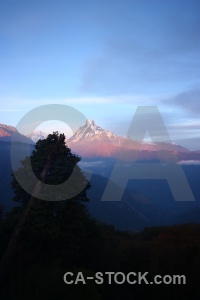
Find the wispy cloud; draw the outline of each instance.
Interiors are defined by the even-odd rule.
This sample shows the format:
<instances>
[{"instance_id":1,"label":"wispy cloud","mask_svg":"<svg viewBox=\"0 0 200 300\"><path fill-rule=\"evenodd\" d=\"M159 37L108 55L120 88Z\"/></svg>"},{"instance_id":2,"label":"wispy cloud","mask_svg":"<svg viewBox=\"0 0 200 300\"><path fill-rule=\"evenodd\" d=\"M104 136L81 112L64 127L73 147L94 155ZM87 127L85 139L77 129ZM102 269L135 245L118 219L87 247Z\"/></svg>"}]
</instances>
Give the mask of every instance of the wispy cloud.
<instances>
[{"instance_id":1,"label":"wispy cloud","mask_svg":"<svg viewBox=\"0 0 200 300\"><path fill-rule=\"evenodd\" d=\"M140 105L156 105L163 104L160 102L160 98L165 96L163 94L159 96L160 95L153 95L149 96L140 94L141 95L126 95L128 94L121 95L117 95L105 96L95 96L80 97L46 98L30 98L8 97L0 98L0 102L2 99L2 103L13 103L10 105L19 107L24 109L27 106L30 110L30 106L35 107L42 105L55 104L63 104L67 105L72 104L70 105L77 104L85 105L96 104L113 104L117 103L122 105L127 104L133 104L137 106ZM2 110L13 110L9 108L10 104L5 104L5 108Z\"/></svg>"},{"instance_id":2,"label":"wispy cloud","mask_svg":"<svg viewBox=\"0 0 200 300\"><path fill-rule=\"evenodd\" d=\"M0 112L15 112L19 111L19 109L0 109Z\"/></svg>"},{"instance_id":3,"label":"wispy cloud","mask_svg":"<svg viewBox=\"0 0 200 300\"><path fill-rule=\"evenodd\" d=\"M197 86L192 88L178 94L171 98L170 98L163 100L163 103L170 105L174 105L175 106L180 107L191 112L196 115L197 113L199 117L200 109L200 90L199 86Z\"/></svg>"},{"instance_id":4,"label":"wispy cloud","mask_svg":"<svg viewBox=\"0 0 200 300\"><path fill-rule=\"evenodd\" d=\"M176 164L187 165L200 165L200 161L198 160L183 160L179 162Z\"/></svg>"}]
</instances>

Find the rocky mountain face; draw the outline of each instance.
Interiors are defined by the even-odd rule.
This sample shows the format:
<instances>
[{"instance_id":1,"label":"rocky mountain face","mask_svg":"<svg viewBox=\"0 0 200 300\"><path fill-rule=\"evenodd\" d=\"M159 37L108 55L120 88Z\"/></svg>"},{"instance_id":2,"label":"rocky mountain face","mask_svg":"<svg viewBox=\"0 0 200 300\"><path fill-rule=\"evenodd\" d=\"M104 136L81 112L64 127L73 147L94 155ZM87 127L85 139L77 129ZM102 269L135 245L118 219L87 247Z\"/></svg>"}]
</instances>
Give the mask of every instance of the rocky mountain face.
<instances>
[{"instance_id":1,"label":"rocky mountain face","mask_svg":"<svg viewBox=\"0 0 200 300\"><path fill-rule=\"evenodd\" d=\"M124 137L120 137L107 130L102 129L99 125L98 127L93 120L89 119L84 126L80 127L76 133L72 137L67 140L67 145L75 152L82 156L103 156L108 157L113 156L116 151L120 148L125 139Z\"/></svg>"},{"instance_id":2,"label":"rocky mountain face","mask_svg":"<svg viewBox=\"0 0 200 300\"><path fill-rule=\"evenodd\" d=\"M67 140L67 144L72 150L81 156L86 157L120 157L128 159L132 159L137 150L140 159L148 158L153 159L158 152L164 157L169 160L174 160L175 156L180 156L180 159L191 159L191 157L200 157L198 152L192 152L185 148L179 145L166 143L162 142L158 143L147 143L143 141L136 141L120 136L114 134L110 131L102 129L100 126L96 125L93 120L89 119L84 126L80 127L76 133L72 137Z\"/></svg>"},{"instance_id":3,"label":"rocky mountain face","mask_svg":"<svg viewBox=\"0 0 200 300\"><path fill-rule=\"evenodd\" d=\"M88 119L85 125L79 128L77 132L70 138L66 142L67 146L80 156L83 157L91 157L118 158L124 160L145 160L143 159L154 160L160 158L165 161L173 161L196 160L200 160L200 151L191 151L179 145L166 143L162 142L158 143L148 143L144 141L137 141L114 134L110 131L104 129L99 126L92 120ZM7 142L15 141L23 143L33 144L39 140L46 138L47 134L40 131L35 132L26 136L19 133L16 128L4 124L0 124L0 141Z\"/></svg>"},{"instance_id":4,"label":"rocky mountain face","mask_svg":"<svg viewBox=\"0 0 200 300\"><path fill-rule=\"evenodd\" d=\"M110 131L102 129L101 127L96 125L96 124L93 120L89 119L86 122L86 124L78 129L78 130L72 137L68 139L68 142L84 142L85 140L89 141L88 140L92 141L92 140L104 142L110 142L108 143L114 142L118 144L120 142L120 138L124 140L125 138L115 135Z\"/></svg>"},{"instance_id":5,"label":"rocky mountain face","mask_svg":"<svg viewBox=\"0 0 200 300\"><path fill-rule=\"evenodd\" d=\"M0 141L5 142L9 142L13 141L18 142L32 144L33 142L32 140L24 135L20 134L15 127L10 126L2 124L0 124Z\"/></svg>"}]
</instances>

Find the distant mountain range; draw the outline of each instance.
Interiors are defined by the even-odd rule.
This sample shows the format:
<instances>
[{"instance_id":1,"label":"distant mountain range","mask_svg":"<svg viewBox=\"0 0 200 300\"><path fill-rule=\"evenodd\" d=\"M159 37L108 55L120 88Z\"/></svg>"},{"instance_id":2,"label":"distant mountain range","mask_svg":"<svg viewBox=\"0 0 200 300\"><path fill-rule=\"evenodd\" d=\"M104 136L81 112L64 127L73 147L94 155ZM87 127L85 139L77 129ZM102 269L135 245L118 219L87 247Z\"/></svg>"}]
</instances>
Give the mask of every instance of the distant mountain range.
<instances>
[{"instance_id":1,"label":"distant mountain range","mask_svg":"<svg viewBox=\"0 0 200 300\"><path fill-rule=\"evenodd\" d=\"M138 231L147 226L161 225L190 222L200 222L199 212L200 208L200 194L198 177L200 165L196 164L189 164L184 166L184 171L197 201L195 202L175 202L166 181L138 180L134 180L129 182L124 192L122 201L114 201L102 202L101 198L107 184L118 154L123 151L125 157L131 158L131 154L137 151L139 154L138 158L141 159L154 161L157 157L157 151L167 154L167 158L173 158L177 154L180 161L194 162L200 159L200 151L192 151L177 145L162 143L153 144L153 143L138 142L116 135L109 131L97 126L93 120L87 120L86 124L78 129L78 130L66 143L73 151L83 158L79 165L86 174L88 170L93 173L91 180L91 189L87 192L90 199L88 205L88 209L93 216L98 220L111 224L120 229ZM33 150L35 141L46 137L43 132L35 132L27 137L19 133L15 127L0 124L0 204L8 211L14 204L11 200L13 196L13 192L10 185L12 170L10 160L10 146L13 139L16 143L16 158L20 165L20 161L25 157L26 149ZM113 184L113 190L121 188Z\"/></svg>"},{"instance_id":2,"label":"distant mountain range","mask_svg":"<svg viewBox=\"0 0 200 300\"><path fill-rule=\"evenodd\" d=\"M14 141L23 143L27 143L29 144L34 142L28 137L19 133L15 127L10 126L2 124L0 124L0 141L5 142L9 142Z\"/></svg>"},{"instance_id":3,"label":"distant mountain range","mask_svg":"<svg viewBox=\"0 0 200 300\"><path fill-rule=\"evenodd\" d=\"M114 134L110 131L102 129L100 126L96 125L93 120L89 119L84 126L80 127L76 133L70 138L66 142L68 147L72 149L72 151L76 153L82 157L105 157L124 158L125 160L129 159L131 160L137 151L137 159L153 159L157 158L157 153L159 152L164 160L176 161L177 160L192 160L190 159L199 160L200 158L200 151L191 151L188 149L179 145L166 143L162 142L158 143L147 143L143 141L138 142L128 138L120 136Z\"/></svg>"},{"instance_id":4,"label":"distant mountain range","mask_svg":"<svg viewBox=\"0 0 200 300\"><path fill-rule=\"evenodd\" d=\"M161 142L159 143L149 143L142 141L137 141L124 137L113 134L111 131L104 129L97 125L92 119L88 119L85 125L79 128L75 134L66 141L67 146L72 149L72 151L82 157L102 157L118 158L127 160L131 160L135 159L135 155L137 155L137 160L145 160L143 159L153 160L158 159L158 153L164 161L169 161L200 160L200 151L191 151L188 149L179 145ZM8 142L12 140L24 143L34 143L41 139L46 138L47 134L40 131L36 131L25 136L19 133L15 127L0 124L0 141Z\"/></svg>"},{"instance_id":5,"label":"distant mountain range","mask_svg":"<svg viewBox=\"0 0 200 300\"><path fill-rule=\"evenodd\" d=\"M41 139L45 139L47 136L47 134L41 131L35 131L26 135L24 135L18 132L18 131L15 127L2 124L0 124L0 141L5 142L10 142L12 141L25 143L32 144L36 143L37 141Z\"/></svg>"}]
</instances>

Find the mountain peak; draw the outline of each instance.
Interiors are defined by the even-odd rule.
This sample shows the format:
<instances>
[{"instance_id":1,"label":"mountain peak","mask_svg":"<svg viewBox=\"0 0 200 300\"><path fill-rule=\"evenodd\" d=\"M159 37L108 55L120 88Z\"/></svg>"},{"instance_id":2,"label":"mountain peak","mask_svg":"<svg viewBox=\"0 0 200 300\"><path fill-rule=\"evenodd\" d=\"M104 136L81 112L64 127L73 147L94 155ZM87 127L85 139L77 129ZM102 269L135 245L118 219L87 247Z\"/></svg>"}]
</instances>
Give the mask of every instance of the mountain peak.
<instances>
[{"instance_id":1,"label":"mountain peak","mask_svg":"<svg viewBox=\"0 0 200 300\"><path fill-rule=\"evenodd\" d=\"M41 131L33 131L35 132L25 135L29 138L35 143L39 140L41 139L42 140L46 138L48 134L45 133Z\"/></svg>"},{"instance_id":2,"label":"mountain peak","mask_svg":"<svg viewBox=\"0 0 200 300\"><path fill-rule=\"evenodd\" d=\"M87 125L96 125L94 121L95 120L90 119L87 119L86 124Z\"/></svg>"},{"instance_id":3,"label":"mountain peak","mask_svg":"<svg viewBox=\"0 0 200 300\"><path fill-rule=\"evenodd\" d=\"M0 124L0 141L7 142L13 142L11 141L26 143L31 144L32 142L33 141L24 135L19 133L17 129L15 127L3 124Z\"/></svg>"},{"instance_id":4,"label":"mountain peak","mask_svg":"<svg viewBox=\"0 0 200 300\"><path fill-rule=\"evenodd\" d=\"M70 138L69 137L68 142L74 142L86 140L95 140L93 139L103 140L113 138L116 136L111 132L103 129L94 122L94 120L90 119L88 119L85 124L84 126L80 127L76 133Z\"/></svg>"},{"instance_id":5,"label":"mountain peak","mask_svg":"<svg viewBox=\"0 0 200 300\"><path fill-rule=\"evenodd\" d=\"M17 132L17 129L14 127L9 125L1 124L0 122L0 126L1 130L4 130L9 133L16 132Z\"/></svg>"},{"instance_id":6,"label":"mountain peak","mask_svg":"<svg viewBox=\"0 0 200 300\"><path fill-rule=\"evenodd\" d=\"M189 150L180 146L162 142L158 143L149 142L143 141L138 141L113 134L111 131L104 129L97 125L92 119L88 119L84 125L78 129L76 133L72 137L67 140L67 144L71 149L77 153L82 156L91 156L116 157L120 154L125 153L126 158L132 159L132 158L136 150L141 152L141 156L146 158L150 157L151 159L157 156L156 152L161 152L168 153L168 156L172 157L175 153L179 153L183 156L189 153Z\"/></svg>"}]
</instances>

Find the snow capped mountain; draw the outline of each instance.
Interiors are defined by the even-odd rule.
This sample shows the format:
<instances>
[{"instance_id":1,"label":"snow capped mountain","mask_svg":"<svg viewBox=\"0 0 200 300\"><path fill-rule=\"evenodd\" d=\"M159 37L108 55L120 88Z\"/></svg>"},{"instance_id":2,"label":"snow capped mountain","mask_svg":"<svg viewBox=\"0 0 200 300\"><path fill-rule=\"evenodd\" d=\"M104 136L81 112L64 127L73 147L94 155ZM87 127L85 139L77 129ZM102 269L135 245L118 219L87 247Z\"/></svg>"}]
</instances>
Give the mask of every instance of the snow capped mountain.
<instances>
[{"instance_id":1,"label":"snow capped mountain","mask_svg":"<svg viewBox=\"0 0 200 300\"><path fill-rule=\"evenodd\" d=\"M115 135L111 131L103 129L95 123L92 119L88 119L85 125L79 128L73 136L67 140L66 144L76 153L82 156L102 156L109 157L113 155L116 151L118 152L121 146L126 138Z\"/></svg>"},{"instance_id":2,"label":"snow capped mountain","mask_svg":"<svg viewBox=\"0 0 200 300\"><path fill-rule=\"evenodd\" d=\"M137 151L137 159L154 159L158 157L157 152L161 153L165 160L176 160L177 155L180 161L183 160L200 160L200 151L191 151L179 145L161 142L159 143L155 143L140 141L135 141L131 139L113 134L110 130L105 130L99 126L92 120L88 119L85 125L79 128L73 136L66 141L67 146L72 149L72 151L83 157L117 157L121 159L135 159L135 154ZM32 144L36 142L40 139L45 139L48 134L40 131L36 131L33 133L26 136L19 133L16 128L2 124L0 124L0 141L7 142L13 141Z\"/></svg>"},{"instance_id":3,"label":"snow capped mountain","mask_svg":"<svg viewBox=\"0 0 200 300\"><path fill-rule=\"evenodd\" d=\"M119 157L120 154L128 158L133 158L135 151L139 151L141 156L139 159L143 159L147 157L151 159L154 159L156 155L156 152L163 152L165 157L171 160L177 153L182 155L180 157L186 157L183 155L192 154L188 149L178 145L163 142L157 143L141 141L135 141L131 139L113 134L111 131L103 129L95 123L92 119L88 119L85 125L79 128L73 136L67 140L66 144L76 153L81 156L86 157L94 156L107 157Z\"/></svg>"},{"instance_id":4,"label":"snow capped mountain","mask_svg":"<svg viewBox=\"0 0 200 300\"><path fill-rule=\"evenodd\" d=\"M34 131L33 133L27 134L27 138L28 136L32 141L36 143L37 141L41 139L41 140L46 138L48 134L45 133L41 131Z\"/></svg>"},{"instance_id":5,"label":"snow capped mountain","mask_svg":"<svg viewBox=\"0 0 200 300\"><path fill-rule=\"evenodd\" d=\"M115 135L110 131L102 129L101 127L96 125L96 124L92 119L88 119L86 122L86 124L78 129L78 130L72 137L68 139L68 142L75 142L87 140L94 140L109 141L118 139L120 138L116 135Z\"/></svg>"}]
</instances>

